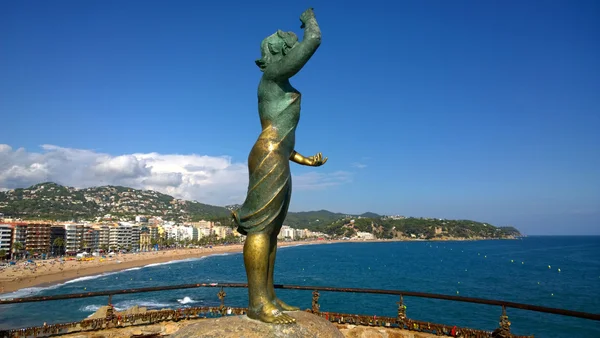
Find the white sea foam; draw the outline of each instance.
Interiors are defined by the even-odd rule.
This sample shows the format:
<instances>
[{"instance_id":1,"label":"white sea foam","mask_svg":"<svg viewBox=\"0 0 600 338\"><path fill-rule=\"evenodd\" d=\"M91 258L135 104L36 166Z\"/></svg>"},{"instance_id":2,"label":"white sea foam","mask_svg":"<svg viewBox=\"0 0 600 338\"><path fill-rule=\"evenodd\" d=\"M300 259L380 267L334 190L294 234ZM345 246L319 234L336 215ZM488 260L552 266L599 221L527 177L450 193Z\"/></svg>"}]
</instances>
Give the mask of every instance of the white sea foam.
<instances>
[{"instance_id":1,"label":"white sea foam","mask_svg":"<svg viewBox=\"0 0 600 338\"><path fill-rule=\"evenodd\" d=\"M201 258L211 257L216 256L226 256L231 255L236 253L229 252L227 253L217 253L209 255L202 257ZM238 253L239 255L239 252Z\"/></svg>"},{"instance_id":2,"label":"white sea foam","mask_svg":"<svg viewBox=\"0 0 600 338\"><path fill-rule=\"evenodd\" d=\"M295 247L302 246L313 245L317 245L314 243L299 243L301 244L288 245L277 248L280 249Z\"/></svg>"},{"instance_id":3,"label":"white sea foam","mask_svg":"<svg viewBox=\"0 0 600 338\"><path fill-rule=\"evenodd\" d=\"M111 275L118 273L119 272L111 272L107 273L104 273L96 275L85 276L69 280L63 283L64 284L69 284L73 283L86 281L108 276Z\"/></svg>"},{"instance_id":4,"label":"white sea foam","mask_svg":"<svg viewBox=\"0 0 600 338\"><path fill-rule=\"evenodd\" d=\"M210 257L221 256L225 256L233 254L234 253L214 253L216 254L212 254L200 257L194 257L185 259L169 261L165 262L158 263L154 263L143 266L142 268L159 266L172 264L179 263L192 262L202 260Z\"/></svg>"},{"instance_id":5,"label":"white sea foam","mask_svg":"<svg viewBox=\"0 0 600 338\"><path fill-rule=\"evenodd\" d=\"M66 281L65 282L52 285L45 287L33 287L20 289L16 291L9 293L4 294L0 294L0 299L17 298L33 296L42 292L48 290L56 289L62 286L69 284L91 280L119 273L120 271L115 272L103 273L97 275L85 276Z\"/></svg>"},{"instance_id":6,"label":"white sea foam","mask_svg":"<svg viewBox=\"0 0 600 338\"><path fill-rule=\"evenodd\" d=\"M236 253L216 253L196 258L197 257L180 260L174 260L165 262L149 264L141 267L136 267L118 271L103 273L95 275L79 277L65 282L45 287L36 287L24 288L10 293L0 294L0 299L18 298L32 296L36 295L44 291L58 288L64 285L69 284L91 280L128 271L133 271L145 268L173 264L177 263L197 261L200 260L215 256L226 256Z\"/></svg>"},{"instance_id":7,"label":"white sea foam","mask_svg":"<svg viewBox=\"0 0 600 338\"><path fill-rule=\"evenodd\" d=\"M91 312L93 313L97 311L102 307L99 305L92 304L92 305L81 306L80 311L85 312Z\"/></svg>"},{"instance_id":8,"label":"white sea foam","mask_svg":"<svg viewBox=\"0 0 600 338\"><path fill-rule=\"evenodd\" d=\"M171 264L178 262L179 261L167 261L169 262L154 263L143 266L143 268L159 266Z\"/></svg>"},{"instance_id":9,"label":"white sea foam","mask_svg":"<svg viewBox=\"0 0 600 338\"><path fill-rule=\"evenodd\" d=\"M196 301L187 296L186 296L182 299L177 299L177 301L181 304L189 304L198 303L198 301Z\"/></svg>"},{"instance_id":10,"label":"white sea foam","mask_svg":"<svg viewBox=\"0 0 600 338\"><path fill-rule=\"evenodd\" d=\"M0 299L4 299L19 298L33 296L43 291L55 289L65 284L55 284L57 285L53 285L45 287L32 287L20 289L16 291L8 293L2 294L0 294Z\"/></svg>"},{"instance_id":11,"label":"white sea foam","mask_svg":"<svg viewBox=\"0 0 600 338\"><path fill-rule=\"evenodd\" d=\"M120 272L133 271L134 271L142 269L144 267L133 267L135 268L131 268L123 270Z\"/></svg>"},{"instance_id":12,"label":"white sea foam","mask_svg":"<svg viewBox=\"0 0 600 338\"><path fill-rule=\"evenodd\" d=\"M17 298L33 296L47 290L57 289L58 288L65 285L84 281L91 280L111 275L118 273L119 272L109 272L111 273L106 273L95 275L81 277L66 281L62 283L52 285L45 287L33 287L20 289L16 291L9 293L4 294L0 294L0 299Z\"/></svg>"}]
</instances>

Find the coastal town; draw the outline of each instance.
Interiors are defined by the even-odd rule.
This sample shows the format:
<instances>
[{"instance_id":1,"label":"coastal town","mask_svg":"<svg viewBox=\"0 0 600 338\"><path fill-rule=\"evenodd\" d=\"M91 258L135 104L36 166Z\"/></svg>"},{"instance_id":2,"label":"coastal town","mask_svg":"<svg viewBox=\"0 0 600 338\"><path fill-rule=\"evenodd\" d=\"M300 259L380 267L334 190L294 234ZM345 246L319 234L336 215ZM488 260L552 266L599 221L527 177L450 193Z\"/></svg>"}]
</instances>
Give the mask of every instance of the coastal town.
<instances>
[{"instance_id":1,"label":"coastal town","mask_svg":"<svg viewBox=\"0 0 600 338\"><path fill-rule=\"evenodd\" d=\"M70 222L11 219L0 214L0 294L46 283L54 283L79 277L178 260L203 257L208 255L241 252L245 237L230 227L221 225L218 221L204 221L177 223L173 221L165 221L158 217L135 216L132 221L117 221L110 214L94 221ZM280 246L303 244L317 244L332 243L329 235L304 229L295 229L284 225L279 233Z\"/></svg>"},{"instance_id":2,"label":"coastal town","mask_svg":"<svg viewBox=\"0 0 600 338\"><path fill-rule=\"evenodd\" d=\"M23 188L0 192L0 259L41 259L49 257L101 255L111 253L125 253L144 252L180 248L191 248L229 243L241 243L245 238L237 232L231 218L231 211L236 205L222 207L203 204L199 202L182 200L154 191L115 186L83 188L66 187L52 182L46 182ZM511 227L498 227L482 222L396 215L380 215L373 213L351 215L320 210L312 212L289 212L278 236L280 241L317 240L412 240L491 239L514 238L520 236L519 231Z\"/></svg>"},{"instance_id":3,"label":"coastal town","mask_svg":"<svg viewBox=\"0 0 600 338\"><path fill-rule=\"evenodd\" d=\"M149 218L142 216L136 216L134 222L110 222L110 215L106 215L104 221L98 223L80 222L28 221L17 220L8 218L0 219L0 258L44 258L54 256L76 256L80 258L90 254L138 252L154 251L166 248L180 248L229 243L238 243L243 241L243 236L231 228L212 221L202 221L179 224L171 221L164 221L158 217ZM287 226L283 226L278 239L292 241L330 237L325 234L311 231L307 229L294 229ZM370 239L369 235L362 238Z\"/></svg>"}]
</instances>

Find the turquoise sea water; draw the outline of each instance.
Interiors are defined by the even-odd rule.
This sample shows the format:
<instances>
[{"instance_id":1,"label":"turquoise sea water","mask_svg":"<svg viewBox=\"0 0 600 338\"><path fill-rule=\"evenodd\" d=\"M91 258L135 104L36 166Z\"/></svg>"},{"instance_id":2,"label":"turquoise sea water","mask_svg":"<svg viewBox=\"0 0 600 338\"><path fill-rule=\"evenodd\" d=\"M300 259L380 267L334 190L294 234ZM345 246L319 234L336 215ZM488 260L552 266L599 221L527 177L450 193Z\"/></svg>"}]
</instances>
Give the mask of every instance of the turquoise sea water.
<instances>
[{"instance_id":1,"label":"turquoise sea water","mask_svg":"<svg viewBox=\"0 0 600 338\"><path fill-rule=\"evenodd\" d=\"M276 284L290 284L388 289L417 291L503 300L596 313L600 307L600 237L531 237L520 240L457 242L402 242L346 243L279 248L275 272ZM131 269L123 272L84 277L59 285L43 288L31 288L0 296L2 298L35 295L47 295L139 287L208 282L245 282L245 273L241 254L228 254ZM0 329L70 321L83 319L108 302L106 297L75 300L46 302L0 306ZM406 297L405 301L409 318L474 328L492 330L497 327L501 311L500 307ZM533 334L537 337L600 337L600 322L532 312L522 310L508 309L513 334ZM157 308L208 305L218 305L217 288L180 290L113 297L113 302L117 308L123 309L135 305ZM340 312L396 316L398 298L393 296L332 293L322 292L320 302L322 311ZM280 290L277 294L286 302L306 308L311 308L311 292ZM226 306L247 306L247 295L245 289L227 289Z\"/></svg>"}]
</instances>

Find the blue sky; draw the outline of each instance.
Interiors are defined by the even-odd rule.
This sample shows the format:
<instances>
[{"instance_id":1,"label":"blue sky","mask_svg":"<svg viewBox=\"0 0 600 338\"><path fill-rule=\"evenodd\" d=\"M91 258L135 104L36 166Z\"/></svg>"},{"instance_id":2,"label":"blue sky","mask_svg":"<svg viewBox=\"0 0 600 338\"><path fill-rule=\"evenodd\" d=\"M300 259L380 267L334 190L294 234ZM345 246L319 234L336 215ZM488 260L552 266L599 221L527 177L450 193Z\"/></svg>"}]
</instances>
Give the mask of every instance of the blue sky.
<instances>
[{"instance_id":1,"label":"blue sky","mask_svg":"<svg viewBox=\"0 0 600 338\"><path fill-rule=\"evenodd\" d=\"M261 40L278 29L295 31L301 38L299 15L312 5L323 32L322 46L291 83L303 93L302 115L297 134L297 150L308 156L320 151L331 159L321 168L292 167L296 183L291 206L292 211L325 209L350 213L372 212L415 216L476 219L498 225L514 225L528 234L600 234L600 22L600 3L593 1L373 1L367 3L288 1L102 1L8 1L0 3L0 111L3 127L0 136L0 188L8 189L46 179L77 186L130 182L132 186L148 187L210 203L240 202L247 185L246 156L261 129L257 114L256 90L261 74L255 65ZM120 165L128 168L126 180L120 177ZM160 177L152 176L161 162ZM206 169L196 176L192 167Z\"/></svg>"}]
</instances>

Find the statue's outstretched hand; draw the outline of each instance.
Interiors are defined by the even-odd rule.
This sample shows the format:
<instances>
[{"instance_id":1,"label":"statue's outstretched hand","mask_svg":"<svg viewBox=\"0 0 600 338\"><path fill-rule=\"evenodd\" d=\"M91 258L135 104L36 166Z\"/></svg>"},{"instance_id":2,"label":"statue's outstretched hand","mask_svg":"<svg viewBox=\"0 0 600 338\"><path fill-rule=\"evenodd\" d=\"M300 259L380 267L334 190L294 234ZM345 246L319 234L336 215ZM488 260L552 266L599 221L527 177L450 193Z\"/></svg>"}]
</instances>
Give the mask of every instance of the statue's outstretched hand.
<instances>
[{"instance_id":1,"label":"statue's outstretched hand","mask_svg":"<svg viewBox=\"0 0 600 338\"><path fill-rule=\"evenodd\" d=\"M323 158L322 153L318 152L315 156L312 156L308 158L309 166L313 166L317 167L322 165L326 163L328 159L327 157Z\"/></svg>"},{"instance_id":2,"label":"statue's outstretched hand","mask_svg":"<svg viewBox=\"0 0 600 338\"><path fill-rule=\"evenodd\" d=\"M300 21L302 22L301 29L303 29L304 28L306 23L309 19L314 18L314 8L309 8L302 13L300 17Z\"/></svg>"}]
</instances>

